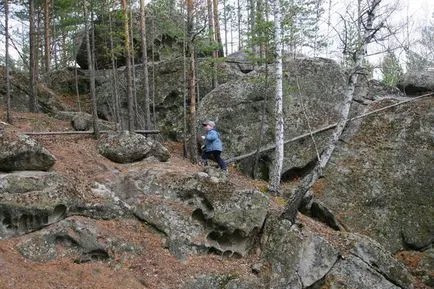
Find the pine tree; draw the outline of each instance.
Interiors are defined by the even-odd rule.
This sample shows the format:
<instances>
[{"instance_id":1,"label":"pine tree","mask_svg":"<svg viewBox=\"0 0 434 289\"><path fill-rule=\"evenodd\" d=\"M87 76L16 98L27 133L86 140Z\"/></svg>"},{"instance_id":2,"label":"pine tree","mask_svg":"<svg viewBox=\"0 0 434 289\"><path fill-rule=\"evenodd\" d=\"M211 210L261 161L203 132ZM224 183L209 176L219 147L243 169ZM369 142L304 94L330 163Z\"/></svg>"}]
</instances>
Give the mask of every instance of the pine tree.
<instances>
[{"instance_id":1,"label":"pine tree","mask_svg":"<svg viewBox=\"0 0 434 289\"><path fill-rule=\"evenodd\" d=\"M383 76L383 82L388 85L392 86L396 86L396 85L402 76L403 74L403 70L399 62L399 60L393 52L389 51L388 51L383 59L382 63L381 64L381 68Z\"/></svg>"},{"instance_id":2,"label":"pine tree","mask_svg":"<svg viewBox=\"0 0 434 289\"><path fill-rule=\"evenodd\" d=\"M32 112L38 112L38 88L37 90L38 82L38 54L37 34L35 26L36 24L35 0L29 0L29 41L30 44L29 49L29 70L30 80L29 84L30 88L29 109Z\"/></svg>"}]
</instances>

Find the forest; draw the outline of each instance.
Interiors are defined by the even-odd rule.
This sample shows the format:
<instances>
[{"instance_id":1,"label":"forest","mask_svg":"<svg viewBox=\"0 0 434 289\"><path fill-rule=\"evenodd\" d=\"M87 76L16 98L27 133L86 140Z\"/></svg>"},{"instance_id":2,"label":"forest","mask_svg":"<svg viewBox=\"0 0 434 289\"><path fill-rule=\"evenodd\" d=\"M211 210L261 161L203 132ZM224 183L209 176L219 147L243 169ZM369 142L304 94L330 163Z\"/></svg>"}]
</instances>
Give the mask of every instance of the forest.
<instances>
[{"instance_id":1,"label":"forest","mask_svg":"<svg viewBox=\"0 0 434 289\"><path fill-rule=\"evenodd\" d=\"M434 4L429 1L391 0L152 0L0 0L0 276L0 288L28 288L38 284L39 288L171 288L175 289L292 288L426 289L434 287L433 186ZM216 125L225 148L221 153L229 168L200 161L204 122Z\"/></svg>"}]
</instances>

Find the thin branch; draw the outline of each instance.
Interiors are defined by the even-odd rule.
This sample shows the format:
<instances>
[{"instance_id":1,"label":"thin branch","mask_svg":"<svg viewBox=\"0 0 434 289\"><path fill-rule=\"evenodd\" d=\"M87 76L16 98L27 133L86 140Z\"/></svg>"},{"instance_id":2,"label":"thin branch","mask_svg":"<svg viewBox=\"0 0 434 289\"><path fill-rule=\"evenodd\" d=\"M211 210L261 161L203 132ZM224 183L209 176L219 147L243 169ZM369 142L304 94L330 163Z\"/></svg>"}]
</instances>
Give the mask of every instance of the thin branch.
<instances>
[{"instance_id":1,"label":"thin branch","mask_svg":"<svg viewBox=\"0 0 434 289\"><path fill-rule=\"evenodd\" d=\"M311 138L316 152L317 157L318 161L320 159L320 155L317 144L316 143L315 138L312 132L312 128L310 124L309 118L306 111L306 108L301 98L301 94L300 92L301 88L299 83L299 79L297 78L296 80L299 94L300 98L300 102L308 127Z\"/></svg>"}]
</instances>

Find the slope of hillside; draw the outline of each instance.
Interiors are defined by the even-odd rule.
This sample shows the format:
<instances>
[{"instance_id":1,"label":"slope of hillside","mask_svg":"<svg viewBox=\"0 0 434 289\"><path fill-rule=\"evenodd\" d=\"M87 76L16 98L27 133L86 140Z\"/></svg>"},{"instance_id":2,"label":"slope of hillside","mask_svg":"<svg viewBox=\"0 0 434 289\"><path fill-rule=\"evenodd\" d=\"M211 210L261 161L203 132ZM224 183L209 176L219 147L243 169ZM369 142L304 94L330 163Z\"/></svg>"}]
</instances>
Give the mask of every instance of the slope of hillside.
<instances>
[{"instance_id":1,"label":"slope of hillside","mask_svg":"<svg viewBox=\"0 0 434 289\"><path fill-rule=\"evenodd\" d=\"M234 276L242 276L253 277L257 274L267 274L267 265L261 264L260 249L243 258L231 257L209 254L191 257L182 261L176 259L166 248L164 236L146 224L136 219L115 219L111 220L96 220L101 239L106 240L114 239L123 240L118 246L132 245L134 248L121 253L112 253L110 259L82 263L77 261L76 256L66 253L60 258L44 263L31 261L20 254L18 245L23 242L23 236L0 241L0 288L120 288L150 288L154 289L165 288L171 289L180 288L194 276L200 274L230 274ZM77 197L92 203L95 196L89 192L95 180L102 180L112 177L114 171L126 171L132 167L153 167L172 172L177 176L191 175L203 170L200 166L192 164L182 156L182 144L162 141L171 153L171 160L165 164L146 160L132 164L118 164L110 161L97 153L95 139L89 135L39 135L33 137L54 155L57 160L52 170L63 174L74 183L79 194ZM13 112L13 129L19 132L68 131L72 130L69 122L55 119L41 113L21 113ZM322 224L304 216L299 215L300 226L309 226L311 230L319 232L330 242L344 251L343 245L339 243L338 233ZM235 167L230 167L228 181L240 188L264 190L267 186L266 182L253 180L238 172ZM401 252L398 257L408 265L410 270L417 273L417 264L420 258L419 253ZM66 252L65 248L72 246L66 240L60 240L56 247L56 252ZM282 199L274 198L275 210L281 210ZM74 222L87 222L85 217L75 216L69 218ZM5 111L0 108L0 120L5 121ZM421 283L414 288L421 289L429 288ZM254 269L259 263L262 267L261 273Z\"/></svg>"},{"instance_id":2,"label":"slope of hillside","mask_svg":"<svg viewBox=\"0 0 434 289\"><path fill-rule=\"evenodd\" d=\"M80 264L75 263L72 255L45 264L32 262L20 255L16 247L21 238L17 237L0 241L0 288L37 288L66 288L178 288L192 276L203 272L232 272L238 274L252 274L249 266L255 263L257 256L253 255L243 259L227 258L215 255L198 256L183 262L178 261L164 246L164 237L137 220L118 220L98 221L98 223L108 235L120 236L129 242L142 245L146 250L141 254L130 254L126 253L122 256L116 256L113 260ZM52 170L65 175L76 184L80 197L87 200L92 196L88 193L94 180L110 176L113 170L124 171L130 166L156 166L182 174L192 174L201 170L200 166L192 164L182 157L182 145L178 143L164 143L171 152L171 160L167 163L160 163L143 161L133 164L117 164L97 154L94 137L85 135L42 135L33 137L52 153L57 160ZM18 132L68 131L72 129L69 122L55 119L43 114L14 112L13 117L13 127ZM266 184L260 181L252 181L241 174L234 168L230 168L229 180L240 187L263 189ZM6 119L4 110L0 110L0 121ZM57 250L61 251L64 244L59 243Z\"/></svg>"}]
</instances>

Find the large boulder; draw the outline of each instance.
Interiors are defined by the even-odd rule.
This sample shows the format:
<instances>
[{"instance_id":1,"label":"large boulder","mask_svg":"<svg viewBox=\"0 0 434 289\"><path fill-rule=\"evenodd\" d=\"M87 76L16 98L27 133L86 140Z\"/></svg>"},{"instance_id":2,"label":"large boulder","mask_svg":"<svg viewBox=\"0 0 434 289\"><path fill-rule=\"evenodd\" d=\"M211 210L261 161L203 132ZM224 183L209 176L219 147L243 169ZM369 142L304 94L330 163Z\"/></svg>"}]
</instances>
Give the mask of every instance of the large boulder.
<instances>
[{"instance_id":1,"label":"large boulder","mask_svg":"<svg viewBox=\"0 0 434 289\"><path fill-rule=\"evenodd\" d=\"M408 95L416 95L421 93L430 92L434 91L434 71L413 71L405 74L403 78L398 82L397 86Z\"/></svg>"},{"instance_id":2,"label":"large boulder","mask_svg":"<svg viewBox=\"0 0 434 289\"><path fill-rule=\"evenodd\" d=\"M56 160L53 154L52 154L39 143L35 140L26 135L20 134L17 133L0 124L0 171L7 172L28 170L39 171L37 170L45 171L49 170L54 164Z\"/></svg>"},{"instance_id":3,"label":"large boulder","mask_svg":"<svg viewBox=\"0 0 434 289\"><path fill-rule=\"evenodd\" d=\"M100 154L113 161L119 163L130 163L142 160L143 159L152 155L161 161L167 161L170 157L170 153L166 148L156 141L149 139L142 135L134 133L130 133L127 131L117 134L104 134L98 141L97 147Z\"/></svg>"},{"instance_id":4,"label":"large boulder","mask_svg":"<svg viewBox=\"0 0 434 289\"><path fill-rule=\"evenodd\" d=\"M362 232L376 240L393 253L408 247L419 250L430 247L434 240L434 224L431 219L434 214L433 182L434 170L434 149L434 101L431 97L413 102L403 104L359 120L343 135L343 141L337 148L333 157L324 171L324 176L314 188L314 195L335 213L345 225L355 231ZM372 103L367 110L372 110L397 103L397 101L390 99Z\"/></svg>"},{"instance_id":5,"label":"large boulder","mask_svg":"<svg viewBox=\"0 0 434 289\"><path fill-rule=\"evenodd\" d=\"M184 59L181 57L162 60L148 67L149 75L154 75L153 81L155 85L151 86L156 90L150 92L153 96L153 105L155 105L156 119L159 119L158 128L164 136L168 137L175 140L182 140L183 136L184 92L184 87L185 83L184 74ZM96 89L98 105L98 114L109 120L116 120L113 110L113 86L114 80L111 73L104 76L102 74ZM198 62L198 76L201 80L198 89L198 98L201 99L213 89L213 74L209 62L203 60ZM216 72L219 84L242 77L243 75L239 68L228 62L217 63ZM125 89L119 89L118 94L121 106L120 109L120 116L122 120L123 129L127 129L126 125L128 122L127 94ZM137 102L143 111L145 111L143 106L145 93L143 85L136 85ZM126 73L125 69L118 69L116 77L120 87L126 87ZM143 66L135 66L135 75L136 79L143 79ZM139 121L138 125L143 127L143 123Z\"/></svg>"},{"instance_id":6,"label":"large boulder","mask_svg":"<svg viewBox=\"0 0 434 289\"><path fill-rule=\"evenodd\" d=\"M252 72L255 68L255 64L253 60L248 60L249 56L247 51L243 50L244 51L238 51L231 54L227 56L226 61L228 63L237 67L241 72L246 73Z\"/></svg>"},{"instance_id":7,"label":"large boulder","mask_svg":"<svg viewBox=\"0 0 434 289\"><path fill-rule=\"evenodd\" d=\"M266 81L266 75L273 72L260 68L239 79L230 81L218 87L206 96L199 105L198 112L200 121L211 119L216 121L225 145L224 157L228 158L255 151L260 146L269 145L275 143L274 132L275 123L274 110L275 105L274 96L274 86ZM295 58L284 63L284 96L283 103L285 139L289 139L309 132L309 127L315 129L335 123L338 119L339 106L343 98L343 93L345 89L345 76L338 64L331 60L320 58ZM316 148L323 148L331 132L324 132L315 135L315 144L309 137L285 145L285 151L292 152L285 155L283 167L283 178L289 178L296 174L302 174L310 162L316 158ZM268 178L274 154L271 150L261 155L260 164L257 174L264 178ZM240 162L239 166L249 174L254 162L254 156Z\"/></svg>"},{"instance_id":8,"label":"large boulder","mask_svg":"<svg viewBox=\"0 0 434 289\"><path fill-rule=\"evenodd\" d=\"M54 223L65 218L69 209L80 201L76 197L77 194L71 182L63 176L53 172L15 172L8 174L0 174L0 239L3 239L32 232L46 226Z\"/></svg>"}]
</instances>

